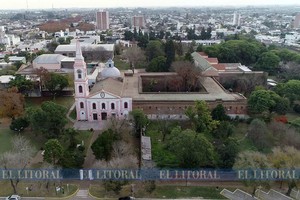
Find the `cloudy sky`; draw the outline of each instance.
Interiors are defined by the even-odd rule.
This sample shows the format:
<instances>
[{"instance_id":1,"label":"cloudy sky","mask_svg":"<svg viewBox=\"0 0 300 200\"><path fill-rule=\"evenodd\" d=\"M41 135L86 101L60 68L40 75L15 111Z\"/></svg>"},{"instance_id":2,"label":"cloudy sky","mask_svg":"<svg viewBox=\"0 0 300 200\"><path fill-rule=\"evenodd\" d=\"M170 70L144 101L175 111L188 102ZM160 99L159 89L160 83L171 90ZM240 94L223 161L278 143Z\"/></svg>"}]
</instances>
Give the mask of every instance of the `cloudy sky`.
<instances>
[{"instance_id":1,"label":"cloudy sky","mask_svg":"<svg viewBox=\"0 0 300 200\"><path fill-rule=\"evenodd\" d=\"M1 0L0 9L26 9L28 1L28 5L29 9L52 8L52 4L54 8L97 8L120 7L160 7L175 6L179 7L186 6L192 7L199 6L232 6L255 5L294 5L296 4L300 6L300 0L264 0L202 0L190 0L186 1L180 0Z\"/></svg>"}]
</instances>

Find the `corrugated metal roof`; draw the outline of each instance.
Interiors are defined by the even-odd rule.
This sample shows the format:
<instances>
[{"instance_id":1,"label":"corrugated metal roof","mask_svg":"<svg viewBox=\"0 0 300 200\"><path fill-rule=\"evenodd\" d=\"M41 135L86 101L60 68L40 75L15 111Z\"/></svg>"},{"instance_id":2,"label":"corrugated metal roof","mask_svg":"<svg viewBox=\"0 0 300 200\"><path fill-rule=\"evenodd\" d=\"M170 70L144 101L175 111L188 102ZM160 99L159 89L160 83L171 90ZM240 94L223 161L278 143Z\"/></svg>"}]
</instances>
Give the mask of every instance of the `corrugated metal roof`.
<instances>
[{"instance_id":1,"label":"corrugated metal roof","mask_svg":"<svg viewBox=\"0 0 300 200\"><path fill-rule=\"evenodd\" d=\"M44 54L39 56L33 60L33 63L40 64L59 64L63 59L68 58L64 56L59 54Z\"/></svg>"}]
</instances>

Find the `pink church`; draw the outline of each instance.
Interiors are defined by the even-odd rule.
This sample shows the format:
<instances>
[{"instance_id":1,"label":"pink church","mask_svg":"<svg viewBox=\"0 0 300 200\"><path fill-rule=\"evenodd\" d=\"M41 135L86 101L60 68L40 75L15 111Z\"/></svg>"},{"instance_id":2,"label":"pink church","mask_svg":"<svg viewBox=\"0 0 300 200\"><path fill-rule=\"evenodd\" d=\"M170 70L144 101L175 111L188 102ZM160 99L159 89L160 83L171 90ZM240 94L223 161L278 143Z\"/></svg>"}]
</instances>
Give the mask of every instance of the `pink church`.
<instances>
[{"instance_id":1,"label":"pink church","mask_svg":"<svg viewBox=\"0 0 300 200\"><path fill-rule=\"evenodd\" d=\"M98 76L100 80L90 89L88 81L86 64L82 55L81 49L79 40L76 44L76 55L74 65L74 77L75 97L75 101L77 117L77 121L86 121L93 122L106 120L113 117L120 119L127 117L129 113L132 109L132 98L123 93L122 88L123 85L121 75L119 70L114 66L114 62L111 60L107 61L105 68L100 72Z\"/></svg>"}]
</instances>

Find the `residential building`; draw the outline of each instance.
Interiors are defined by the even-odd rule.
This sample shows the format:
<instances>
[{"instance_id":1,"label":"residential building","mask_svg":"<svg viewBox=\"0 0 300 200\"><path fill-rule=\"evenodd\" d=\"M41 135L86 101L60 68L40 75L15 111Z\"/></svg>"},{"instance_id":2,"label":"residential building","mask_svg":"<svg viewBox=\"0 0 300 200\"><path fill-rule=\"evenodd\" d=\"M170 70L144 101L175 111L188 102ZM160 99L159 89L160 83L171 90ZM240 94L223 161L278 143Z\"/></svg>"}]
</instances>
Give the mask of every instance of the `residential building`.
<instances>
[{"instance_id":1,"label":"residential building","mask_svg":"<svg viewBox=\"0 0 300 200\"><path fill-rule=\"evenodd\" d=\"M134 27L141 28L145 27L145 21L144 16L133 16L132 19L132 26Z\"/></svg>"},{"instance_id":2,"label":"residential building","mask_svg":"<svg viewBox=\"0 0 300 200\"><path fill-rule=\"evenodd\" d=\"M299 13L295 16L294 23L294 28L300 28L300 13Z\"/></svg>"},{"instance_id":3,"label":"residential building","mask_svg":"<svg viewBox=\"0 0 300 200\"><path fill-rule=\"evenodd\" d=\"M96 12L96 29L102 31L102 30L106 30L109 29L109 23L110 25L109 18L109 12L107 11L100 11Z\"/></svg>"}]
</instances>

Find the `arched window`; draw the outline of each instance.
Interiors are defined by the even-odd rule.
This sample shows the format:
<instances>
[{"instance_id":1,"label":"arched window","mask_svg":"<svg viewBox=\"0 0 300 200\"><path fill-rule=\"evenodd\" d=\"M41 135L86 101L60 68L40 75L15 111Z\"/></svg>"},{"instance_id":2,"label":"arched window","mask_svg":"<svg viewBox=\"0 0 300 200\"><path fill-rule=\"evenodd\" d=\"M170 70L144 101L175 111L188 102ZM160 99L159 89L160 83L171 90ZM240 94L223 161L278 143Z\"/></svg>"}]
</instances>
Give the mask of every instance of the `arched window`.
<instances>
[{"instance_id":1,"label":"arched window","mask_svg":"<svg viewBox=\"0 0 300 200\"><path fill-rule=\"evenodd\" d=\"M93 103L92 105L93 109L96 109L96 103Z\"/></svg>"},{"instance_id":2,"label":"arched window","mask_svg":"<svg viewBox=\"0 0 300 200\"><path fill-rule=\"evenodd\" d=\"M128 109L126 108L128 108L128 103L126 101L124 104L124 108Z\"/></svg>"},{"instance_id":3,"label":"arched window","mask_svg":"<svg viewBox=\"0 0 300 200\"><path fill-rule=\"evenodd\" d=\"M82 72L79 68L77 71L77 75L78 79L81 79L82 77Z\"/></svg>"},{"instance_id":4,"label":"arched window","mask_svg":"<svg viewBox=\"0 0 300 200\"><path fill-rule=\"evenodd\" d=\"M80 108L84 108L84 103L82 102L80 102Z\"/></svg>"},{"instance_id":5,"label":"arched window","mask_svg":"<svg viewBox=\"0 0 300 200\"><path fill-rule=\"evenodd\" d=\"M102 109L105 109L105 103L102 103Z\"/></svg>"},{"instance_id":6,"label":"arched window","mask_svg":"<svg viewBox=\"0 0 300 200\"><path fill-rule=\"evenodd\" d=\"M83 89L82 86L77 87L79 88L79 93L83 93Z\"/></svg>"},{"instance_id":7,"label":"arched window","mask_svg":"<svg viewBox=\"0 0 300 200\"><path fill-rule=\"evenodd\" d=\"M114 110L115 108L115 104L113 103L111 103L111 109Z\"/></svg>"}]
</instances>

